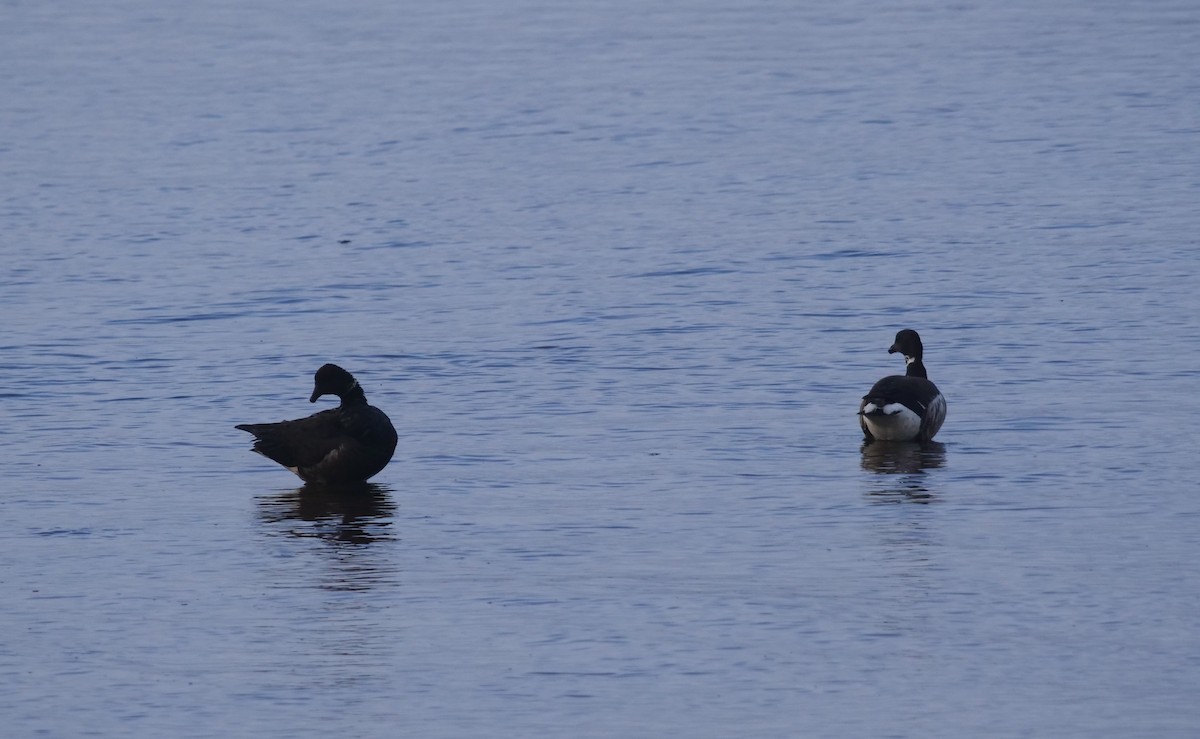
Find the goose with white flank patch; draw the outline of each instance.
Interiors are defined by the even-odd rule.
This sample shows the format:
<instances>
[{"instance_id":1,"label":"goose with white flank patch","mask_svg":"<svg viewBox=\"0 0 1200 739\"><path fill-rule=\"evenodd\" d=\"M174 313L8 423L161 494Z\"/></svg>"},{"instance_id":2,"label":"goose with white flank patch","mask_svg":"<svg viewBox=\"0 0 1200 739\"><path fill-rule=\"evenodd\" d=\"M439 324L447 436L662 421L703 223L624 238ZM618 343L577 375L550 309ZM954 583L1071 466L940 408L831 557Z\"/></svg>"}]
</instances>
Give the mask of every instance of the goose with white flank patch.
<instances>
[{"instance_id":1,"label":"goose with white flank patch","mask_svg":"<svg viewBox=\"0 0 1200 739\"><path fill-rule=\"evenodd\" d=\"M337 365L325 364L315 373L315 387L309 402L314 402L323 395L337 395L341 402L339 406L301 419L264 424L244 424L234 427L253 434L256 440L252 450L282 465L307 482L332 484L362 482L381 471L391 459L398 441L397 432L384 412L368 404L363 390L351 374Z\"/></svg>"},{"instance_id":2,"label":"goose with white flank patch","mask_svg":"<svg viewBox=\"0 0 1200 739\"><path fill-rule=\"evenodd\" d=\"M945 398L934 383L929 380L922 361L923 345L917 331L905 329L898 332L888 354L902 352L908 369L905 375L888 376L878 381L862 399L859 412L860 425L867 441L907 441L928 442L934 437L945 419L947 407Z\"/></svg>"}]
</instances>

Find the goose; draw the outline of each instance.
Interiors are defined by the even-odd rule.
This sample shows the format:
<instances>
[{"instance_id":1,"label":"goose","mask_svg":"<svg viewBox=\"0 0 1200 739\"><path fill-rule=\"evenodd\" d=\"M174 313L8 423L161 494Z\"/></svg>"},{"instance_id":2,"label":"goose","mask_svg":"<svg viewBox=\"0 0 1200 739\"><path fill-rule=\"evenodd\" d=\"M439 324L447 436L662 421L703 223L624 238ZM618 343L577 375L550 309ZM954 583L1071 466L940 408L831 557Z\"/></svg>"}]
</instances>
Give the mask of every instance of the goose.
<instances>
[{"instance_id":1,"label":"goose","mask_svg":"<svg viewBox=\"0 0 1200 739\"><path fill-rule=\"evenodd\" d=\"M922 361L923 346L917 331L905 328L897 333L888 354L902 352L907 366L906 374L885 377L878 381L862 399L858 416L866 441L907 441L928 442L934 437L944 421L947 408L946 400L934 383L929 380Z\"/></svg>"},{"instance_id":2,"label":"goose","mask_svg":"<svg viewBox=\"0 0 1200 739\"><path fill-rule=\"evenodd\" d=\"M263 424L241 424L234 428L251 433L256 438L252 450L282 465L308 483L361 483L381 471L391 459L398 441L397 433L385 412L368 404L363 389L349 372L335 364L324 364L315 374L315 386L310 398L310 403L325 395L336 395L341 401L339 406L301 419Z\"/></svg>"}]
</instances>

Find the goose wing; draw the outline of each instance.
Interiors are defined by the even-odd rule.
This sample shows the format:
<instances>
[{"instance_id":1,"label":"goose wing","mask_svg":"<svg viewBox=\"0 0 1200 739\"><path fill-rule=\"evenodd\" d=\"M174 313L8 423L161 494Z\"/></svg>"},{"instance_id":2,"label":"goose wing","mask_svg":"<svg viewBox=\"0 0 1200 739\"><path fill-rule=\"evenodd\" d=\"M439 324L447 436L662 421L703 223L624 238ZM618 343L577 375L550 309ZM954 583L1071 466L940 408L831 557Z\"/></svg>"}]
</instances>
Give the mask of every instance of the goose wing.
<instances>
[{"instance_id":1,"label":"goose wing","mask_svg":"<svg viewBox=\"0 0 1200 739\"><path fill-rule=\"evenodd\" d=\"M256 440L252 450L286 467L295 470L316 466L338 449L345 440L345 433L341 417L337 409L330 409L305 418L268 424L243 424L235 427L255 435Z\"/></svg>"}]
</instances>

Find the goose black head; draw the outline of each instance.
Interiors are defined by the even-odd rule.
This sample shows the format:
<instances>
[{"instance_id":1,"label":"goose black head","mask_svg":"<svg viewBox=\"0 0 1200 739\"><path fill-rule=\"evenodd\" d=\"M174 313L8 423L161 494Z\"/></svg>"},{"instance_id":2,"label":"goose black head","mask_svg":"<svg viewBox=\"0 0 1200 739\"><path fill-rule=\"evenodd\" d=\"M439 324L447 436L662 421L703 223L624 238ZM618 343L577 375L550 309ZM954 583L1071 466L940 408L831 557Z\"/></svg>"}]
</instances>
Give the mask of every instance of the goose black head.
<instances>
[{"instance_id":1,"label":"goose black head","mask_svg":"<svg viewBox=\"0 0 1200 739\"><path fill-rule=\"evenodd\" d=\"M313 392L310 398L310 402L314 402L324 395L337 395L343 402L352 396L364 394L358 383L350 373L335 364L325 364L315 373L315 384Z\"/></svg>"},{"instance_id":2,"label":"goose black head","mask_svg":"<svg viewBox=\"0 0 1200 739\"><path fill-rule=\"evenodd\" d=\"M905 329L897 332L894 342L888 350L889 354L893 353L900 352L905 356L907 362L921 359L923 354L923 346L920 338L917 332L911 329Z\"/></svg>"}]
</instances>

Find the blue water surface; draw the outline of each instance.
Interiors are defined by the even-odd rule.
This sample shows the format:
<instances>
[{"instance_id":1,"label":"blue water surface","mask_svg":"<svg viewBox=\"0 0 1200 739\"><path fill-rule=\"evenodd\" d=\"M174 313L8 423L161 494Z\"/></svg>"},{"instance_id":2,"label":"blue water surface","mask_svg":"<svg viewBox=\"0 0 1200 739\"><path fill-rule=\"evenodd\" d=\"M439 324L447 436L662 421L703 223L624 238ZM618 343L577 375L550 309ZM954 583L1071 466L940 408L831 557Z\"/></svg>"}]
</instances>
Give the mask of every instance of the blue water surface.
<instances>
[{"instance_id":1,"label":"blue water surface","mask_svg":"<svg viewBox=\"0 0 1200 739\"><path fill-rule=\"evenodd\" d=\"M0 311L0 447L5 479L0 497L0 714L7 736L252 737L1195 737L1200 730L1200 535L1195 424L1199 408L1200 9L1190 2L782 2L353 2L12 2L0 8ZM256 454L235 424L306 416L312 373L327 360L349 368L401 432L396 458L355 497L311 488ZM904 326L922 332L930 375L949 399L949 416L934 448L862 447L854 411L872 382L903 367L886 348Z\"/></svg>"}]
</instances>

